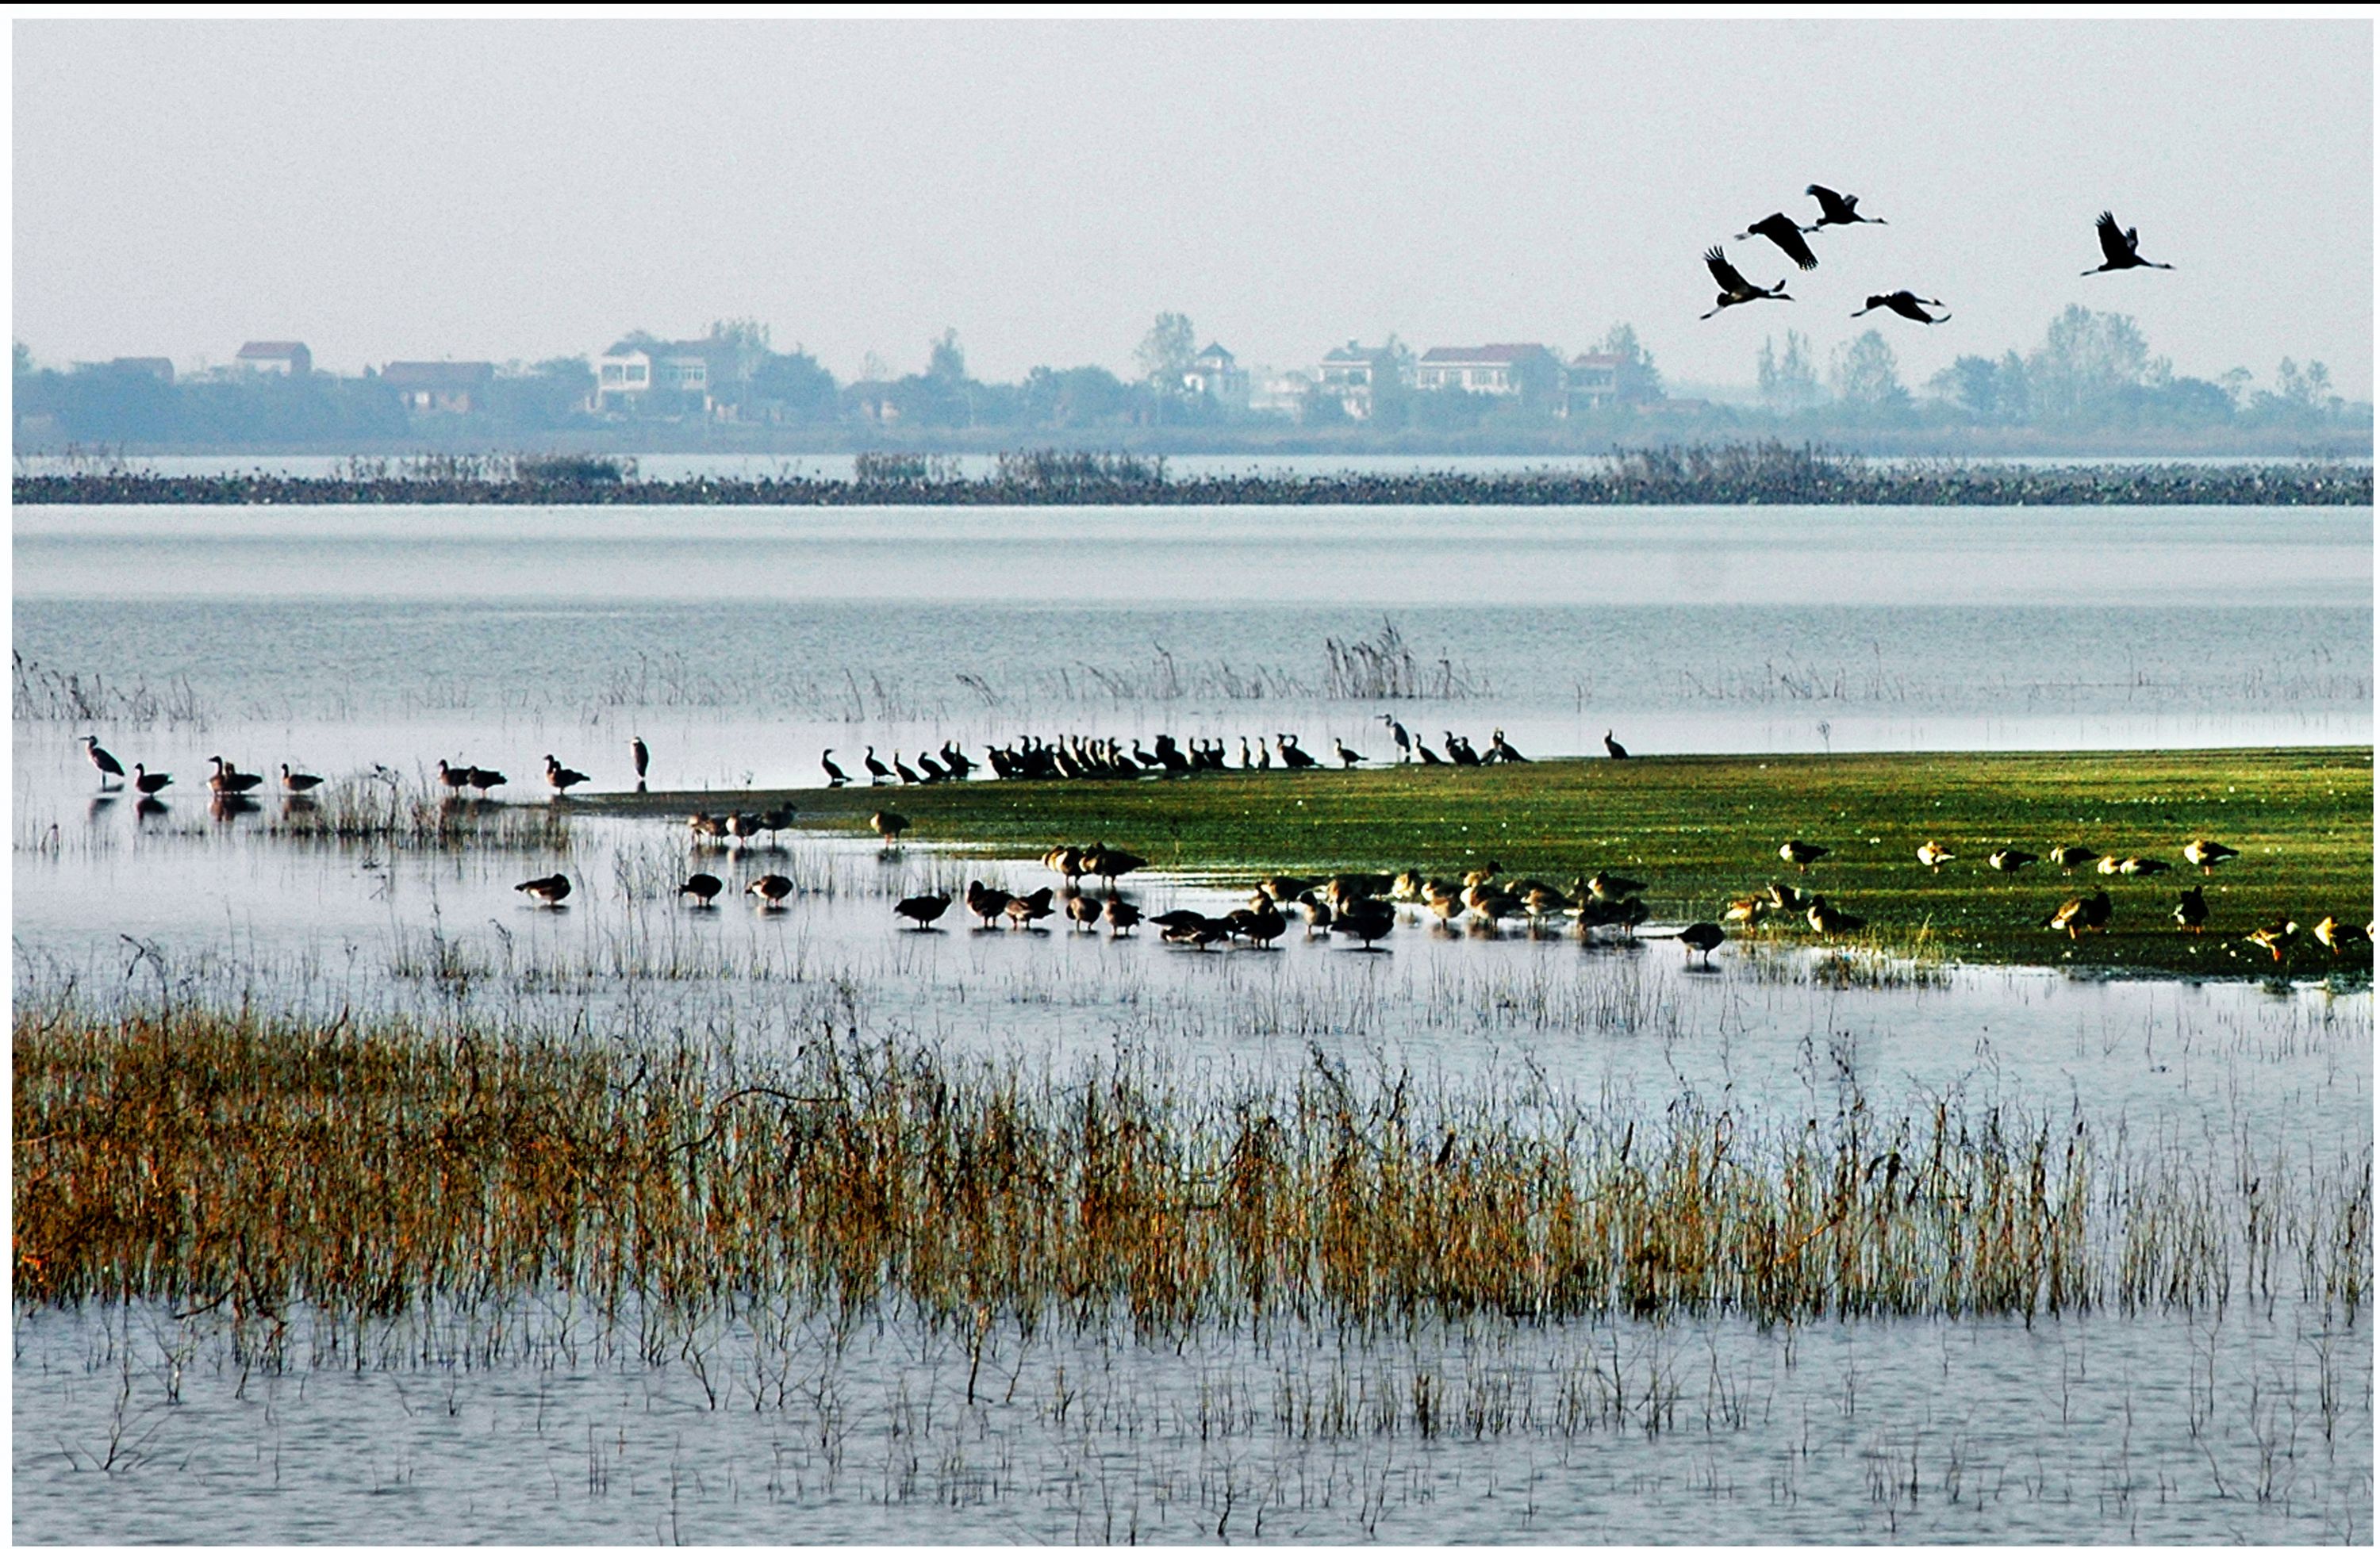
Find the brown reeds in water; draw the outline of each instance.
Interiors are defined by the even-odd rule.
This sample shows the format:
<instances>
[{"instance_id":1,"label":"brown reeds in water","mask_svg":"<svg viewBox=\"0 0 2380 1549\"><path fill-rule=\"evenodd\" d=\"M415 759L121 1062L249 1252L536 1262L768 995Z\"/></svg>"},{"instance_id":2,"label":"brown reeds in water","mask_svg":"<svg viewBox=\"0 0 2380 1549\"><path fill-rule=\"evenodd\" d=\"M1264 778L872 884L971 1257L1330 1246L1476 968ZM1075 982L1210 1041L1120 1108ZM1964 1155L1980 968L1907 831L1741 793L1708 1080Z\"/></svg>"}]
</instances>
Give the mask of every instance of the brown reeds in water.
<instances>
[{"instance_id":1,"label":"brown reeds in water","mask_svg":"<svg viewBox=\"0 0 2380 1549\"><path fill-rule=\"evenodd\" d=\"M20 1001L14 1022L15 1292L21 1302L153 1297L271 1318L291 1304L364 1318L436 1301L487 1301L560 1289L605 1308L914 1307L931 1318L1107 1321L1159 1332L1282 1315L1369 1327L1480 1313L1523 1319L1730 1312L1759 1318L2220 1307L2235 1295L2359 1308L2370 1281L2370 1149L2219 1159L2177 1141L2149 1150L2074 1119L1943 1107L1887 1121L1852 1092L1835 1113L1762 1126L1746 1114L1682 1103L1658 1117L1578 1105L1544 1091L1488 1091L1409 1103L1404 1081L1366 1095L1325 1063L1278 1085L1194 1095L1130 1062L1070 1079L825 1034L779 1059L746 1059L728 1043L635 1044L407 1023L301 1024L251 1013L184 1010L104 1014L69 999Z\"/></svg>"},{"instance_id":2,"label":"brown reeds in water","mask_svg":"<svg viewBox=\"0 0 2380 1549\"><path fill-rule=\"evenodd\" d=\"M334 781L304 797L284 800L265 831L277 838L342 844L384 844L402 849L442 850L472 849L542 853L566 852L571 838L565 810L551 804L514 804L408 789L395 781L365 777Z\"/></svg>"}]
</instances>

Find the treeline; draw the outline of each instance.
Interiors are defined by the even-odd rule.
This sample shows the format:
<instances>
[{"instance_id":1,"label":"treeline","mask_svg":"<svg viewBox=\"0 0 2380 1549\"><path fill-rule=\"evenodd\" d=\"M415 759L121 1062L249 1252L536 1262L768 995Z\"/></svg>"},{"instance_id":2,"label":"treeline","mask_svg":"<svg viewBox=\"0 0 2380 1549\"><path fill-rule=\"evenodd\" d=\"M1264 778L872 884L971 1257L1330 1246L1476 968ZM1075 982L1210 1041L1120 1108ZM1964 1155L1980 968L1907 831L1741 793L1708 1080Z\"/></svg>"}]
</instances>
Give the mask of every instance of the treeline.
<instances>
[{"instance_id":1,"label":"treeline","mask_svg":"<svg viewBox=\"0 0 2380 1549\"><path fill-rule=\"evenodd\" d=\"M1202 505L1530 505L1538 506L1808 504L1820 505L2371 505L2374 476L2369 465L2309 462L2237 466L2176 465L2055 466L1948 462L1891 463L1773 442L1625 451L1595 471L1247 474L1174 478L1159 458L1043 451L1005 454L987 478L964 478L953 459L917 454L865 454L849 479L806 476L641 481L615 460L543 457L478 468L355 468L346 477L315 478L262 474L166 475L123 470L17 477L12 495L19 504L684 505L830 506Z\"/></svg>"}]
</instances>

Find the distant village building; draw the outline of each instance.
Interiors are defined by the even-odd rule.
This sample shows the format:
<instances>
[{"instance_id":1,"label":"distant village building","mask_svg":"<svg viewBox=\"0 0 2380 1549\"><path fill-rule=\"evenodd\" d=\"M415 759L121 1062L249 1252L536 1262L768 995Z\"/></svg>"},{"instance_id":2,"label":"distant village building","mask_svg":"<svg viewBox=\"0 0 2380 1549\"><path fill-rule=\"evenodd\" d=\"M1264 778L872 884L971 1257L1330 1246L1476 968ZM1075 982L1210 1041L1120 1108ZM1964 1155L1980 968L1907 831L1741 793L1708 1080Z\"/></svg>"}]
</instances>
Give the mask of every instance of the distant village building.
<instances>
[{"instance_id":1,"label":"distant village building","mask_svg":"<svg viewBox=\"0 0 2380 1549\"><path fill-rule=\"evenodd\" d=\"M1400 382L1399 364L1395 353L1386 348L1366 349L1352 340L1345 345L1329 352L1317 369L1312 399L1335 401L1350 418L1367 419L1372 418L1378 392Z\"/></svg>"},{"instance_id":2,"label":"distant village building","mask_svg":"<svg viewBox=\"0 0 2380 1549\"><path fill-rule=\"evenodd\" d=\"M235 357L235 366L238 370L296 377L310 374L311 368L310 352L303 343L278 341L256 341L244 344Z\"/></svg>"},{"instance_id":3,"label":"distant village building","mask_svg":"<svg viewBox=\"0 0 2380 1549\"><path fill-rule=\"evenodd\" d=\"M596 391L590 406L599 414L625 410L663 413L698 413L735 418L739 390L748 380L759 352L734 338L716 337L685 342L622 341L596 362Z\"/></svg>"},{"instance_id":4,"label":"distant village building","mask_svg":"<svg viewBox=\"0 0 2380 1549\"><path fill-rule=\"evenodd\" d=\"M107 369L131 374L149 376L166 383L174 382L176 374L174 366L170 357L123 357L114 358L107 363Z\"/></svg>"},{"instance_id":5,"label":"distant village building","mask_svg":"<svg viewBox=\"0 0 2380 1549\"><path fill-rule=\"evenodd\" d=\"M1248 373L1239 368L1232 353L1219 344L1211 344L1194 357L1182 381L1185 389L1233 408L1246 408L1250 395Z\"/></svg>"},{"instance_id":6,"label":"distant village building","mask_svg":"<svg viewBox=\"0 0 2380 1549\"><path fill-rule=\"evenodd\" d=\"M1575 356L1565 371L1565 395L1567 410L1572 414L1584 414L1612 405L1619 400L1620 373L1625 362L1621 356L1607 353L1587 353Z\"/></svg>"},{"instance_id":7,"label":"distant village building","mask_svg":"<svg viewBox=\"0 0 2380 1549\"><path fill-rule=\"evenodd\" d=\"M396 390L407 409L419 413L467 414L484 411L488 406L488 393L495 376L492 362L442 362L390 361L382 373L381 381Z\"/></svg>"},{"instance_id":8,"label":"distant village building","mask_svg":"<svg viewBox=\"0 0 2380 1549\"><path fill-rule=\"evenodd\" d=\"M1276 372L1267 367L1251 373L1251 388L1246 406L1251 413L1296 418L1304 415L1315 387L1315 381L1309 373L1295 370Z\"/></svg>"},{"instance_id":9,"label":"distant village building","mask_svg":"<svg viewBox=\"0 0 2380 1549\"><path fill-rule=\"evenodd\" d=\"M1415 387L1426 391L1459 390L1495 397L1549 395L1561 378L1559 359L1543 345L1533 344L1505 344L1473 346L1439 346L1422 355L1415 366Z\"/></svg>"}]
</instances>

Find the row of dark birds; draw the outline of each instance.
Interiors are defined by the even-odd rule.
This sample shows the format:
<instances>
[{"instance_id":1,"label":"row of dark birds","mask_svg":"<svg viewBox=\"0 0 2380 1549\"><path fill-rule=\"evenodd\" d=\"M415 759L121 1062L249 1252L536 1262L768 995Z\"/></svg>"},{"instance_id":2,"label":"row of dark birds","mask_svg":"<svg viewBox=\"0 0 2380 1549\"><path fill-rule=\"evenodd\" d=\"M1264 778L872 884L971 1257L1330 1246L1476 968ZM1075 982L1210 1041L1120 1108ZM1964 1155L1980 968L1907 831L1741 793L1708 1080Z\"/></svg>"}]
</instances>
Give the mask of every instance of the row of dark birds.
<instances>
[{"instance_id":1,"label":"row of dark birds","mask_svg":"<svg viewBox=\"0 0 2380 1549\"><path fill-rule=\"evenodd\" d=\"M1804 226L1780 210L1760 219L1736 236L1738 242L1764 236L1804 272L1816 269L1820 260L1805 237L1829 227L1888 222L1858 212L1858 199L1813 183L1804 191L1820 205L1817 223ZM1706 320L1732 306L1767 299L1791 301L1784 278L1769 288L1752 284L1730 260L1722 248L1715 245L1706 252L1705 261L1719 289L1715 307L1701 316ZM2140 257L2138 228L2123 228L2111 212L2102 212L2095 224L2104 260L2083 275L2136 268L2172 269L2170 264L2155 262ZM1882 308L1906 319L1929 325L1949 321L1949 312L1929 313L1926 308L1942 308L1941 299L1923 297L1905 288L1888 293L1869 295L1854 319Z\"/></svg>"},{"instance_id":2,"label":"row of dark birds","mask_svg":"<svg viewBox=\"0 0 2380 1549\"><path fill-rule=\"evenodd\" d=\"M868 783L914 785L968 780L980 768L1001 780L1128 779L1211 771L1304 770L1328 767L1353 768L1371 761L1335 735L1328 760L1304 748L1297 733L1281 732L1270 738L1239 736L1236 759L1224 738L1192 738L1186 744L1168 733L1157 733L1145 748L1141 739L1093 738L1072 733L1052 739L1026 733L1002 745L986 745L986 760L972 760L953 741L907 760L895 749L889 763L868 744L858 764ZM1527 761L1498 727L1485 751L1449 729L1442 734L1443 756L1390 715L1383 715L1402 762L1465 766ZM820 765L831 788L853 783L854 778L828 748L821 756ZM1606 733L1606 751L1624 758L1626 752Z\"/></svg>"},{"instance_id":3,"label":"row of dark birds","mask_svg":"<svg viewBox=\"0 0 2380 1549\"><path fill-rule=\"evenodd\" d=\"M111 789L111 782L135 790L144 797L155 797L175 783L170 772L152 770L137 760L129 771L91 734L79 739L85 744L87 756L100 775L102 790ZM252 794L272 777L240 769L220 756L210 756L211 773L205 783L210 792L219 797L241 797ZM287 763L280 765L279 788L285 795L306 796L323 784L322 777L293 770Z\"/></svg>"}]
</instances>

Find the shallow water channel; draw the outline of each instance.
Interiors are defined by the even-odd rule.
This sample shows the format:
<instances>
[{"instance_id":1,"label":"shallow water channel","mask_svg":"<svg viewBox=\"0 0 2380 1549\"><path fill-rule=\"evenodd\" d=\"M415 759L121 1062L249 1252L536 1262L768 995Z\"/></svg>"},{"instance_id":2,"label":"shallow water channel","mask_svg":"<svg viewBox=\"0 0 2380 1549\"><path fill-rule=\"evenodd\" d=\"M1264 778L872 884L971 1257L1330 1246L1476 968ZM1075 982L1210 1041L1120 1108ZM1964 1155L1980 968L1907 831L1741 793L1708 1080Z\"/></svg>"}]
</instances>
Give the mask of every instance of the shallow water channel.
<instances>
[{"instance_id":1,"label":"shallow water channel","mask_svg":"<svg viewBox=\"0 0 2380 1549\"><path fill-rule=\"evenodd\" d=\"M820 1030L1066 1075L1128 1060L1186 1090L1226 1091L1327 1066L1363 1091L1406 1082L1450 1109L1560 1097L1654 1122L1682 1103L1745 1114L1778 1134L1843 1109L2073 1118L2141 1157L2192 1157L2216 1193L2250 1171L2369 1183L2372 1000L2314 982L2202 985L1849 961L1795 945L1723 949L1706 970L1673 945L1403 926L1378 953L1293 931L1278 951L1173 950L1146 937L896 927L892 900L931 886L1056 881L1034 865L789 832L778 844L691 855L682 825L577 817L552 848L535 771L548 751L620 790L632 732L654 746L656 788L817 783L817 757L1048 732L1334 738L1387 757L1380 714L1550 754L1592 751L1608 726L1645 751L2370 742L2370 513L978 513L18 512L12 877L17 1005L181 997L331 1017L345 1010L790 1047ZM2237 1291L2204 1309L1755 1323L1734 1317L1429 1315L1385 1331L1278 1313L1158 1339L1119 1327L939 1326L890 1299L856 1318L764 1307L690 1329L659 1308L613 1319L565 1295L417 1312L359 1332L300 1310L275 1359L249 1361L220 1318L158 1305L15 1308L13 1531L19 1541L1247 1539L2371 1541L2373 1354L2368 1307L2289 1274L2260 1292L2236 1252ZM278 798L219 813L202 788L212 755L414 789L439 756L506 768L512 816L461 848L300 838ZM1326 641L1378 643L1413 653L1415 697L1375 700L1332 671ZM775 871L796 884L788 909L688 909L674 889L696 864L731 883ZM79 735L176 778L157 804L98 791ZM1231 898L1197 877L1142 875L1125 889L1148 912ZM558 868L577 885L563 909L533 907L513 885Z\"/></svg>"}]
</instances>

